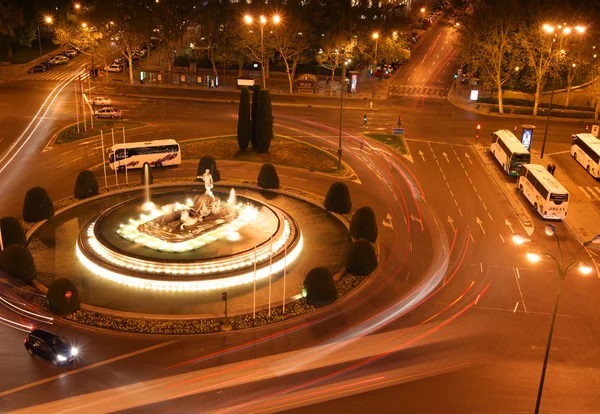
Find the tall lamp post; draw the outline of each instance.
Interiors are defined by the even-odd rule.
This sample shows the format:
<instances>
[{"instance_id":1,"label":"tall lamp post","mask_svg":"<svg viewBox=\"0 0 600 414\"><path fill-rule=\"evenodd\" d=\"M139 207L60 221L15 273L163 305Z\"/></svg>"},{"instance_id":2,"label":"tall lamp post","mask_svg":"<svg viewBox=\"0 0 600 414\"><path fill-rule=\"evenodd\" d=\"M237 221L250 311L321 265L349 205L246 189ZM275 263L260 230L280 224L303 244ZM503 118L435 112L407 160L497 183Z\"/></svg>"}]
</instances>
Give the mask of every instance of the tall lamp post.
<instances>
[{"instance_id":1,"label":"tall lamp post","mask_svg":"<svg viewBox=\"0 0 600 414\"><path fill-rule=\"evenodd\" d=\"M263 88L266 88L266 75L264 61L265 61L264 44L264 26L268 23L268 19L264 15L260 15L259 19L260 35L260 45L261 67L261 71ZM280 15L274 14L271 20L273 24L278 25L281 21ZM251 25L253 22L253 17L249 15L245 15L244 20L246 24Z\"/></svg>"},{"instance_id":2,"label":"tall lamp post","mask_svg":"<svg viewBox=\"0 0 600 414\"><path fill-rule=\"evenodd\" d=\"M565 53L562 46L565 37L572 33L573 31L570 27L559 25L555 27L548 24L543 24L543 30L548 34L554 33L554 38L550 49L550 53L552 56L557 36L559 39L559 44L558 48L560 56ZM550 119L555 88L556 75L557 69L555 69L553 73L552 84L552 88L546 123L540 158L543 159L544 155L546 142ZM583 33L586 29L579 25L575 27L575 33ZM555 33L556 29L557 29L561 32Z\"/></svg>"},{"instance_id":3,"label":"tall lamp post","mask_svg":"<svg viewBox=\"0 0 600 414\"><path fill-rule=\"evenodd\" d=\"M372 34L372 37L375 41L374 61L374 68L376 71L377 65L377 61L378 45L379 33L376 32Z\"/></svg>"},{"instance_id":4,"label":"tall lamp post","mask_svg":"<svg viewBox=\"0 0 600 414\"><path fill-rule=\"evenodd\" d=\"M42 63L43 59L42 49L41 42L40 22L39 20L38 20L37 28L38 34L38 38L40 54L40 63ZM44 16L43 22L47 25L49 25L53 23L53 18L50 16Z\"/></svg>"},{"instance_id":5,"label":"tall lamp post","mask_svg":"<svg viewBox=\"0 0 600 414\"><path fill-rule=\"evenodd\" d=\"M340 53L341 55L341 60L343 60L342 66L342 70L340 82L340 114L339 135L338 158L338 169L341 169L342 147L342 135L343 107L343 94L346 83L346 67L351 61L351 59L344 60L345 58L345 49L341 49Z\"/></svg>"},{"instance_id":6,"label":"tall lamp post","mask_svg":"<svg viewBox=\"0 0 600 414\"><path fill-rule=\"evenodd\" d=\"M590 274L593 270L591 266L583 262L575 260L575 257L585 248L593 244L600 244L600 234L585 243L569 258L568 262L565 262L561 245L557 235L555 227L551 225L547 225L544 230L548 236L554 236L559 250L559 256L557 257L545 251L528 251L526 254L527 259L532 262L538 262L542 256L548 257L554 261L557 267L559 280L554 308L545 353L534 413L539 414L545 377L549 356L559 301L563 282L568 272L577 265L580 273L586 275ZM531 238L516 233L513 237L513 242L519 245L531 242Z\"/></svg>"}]
</instances>

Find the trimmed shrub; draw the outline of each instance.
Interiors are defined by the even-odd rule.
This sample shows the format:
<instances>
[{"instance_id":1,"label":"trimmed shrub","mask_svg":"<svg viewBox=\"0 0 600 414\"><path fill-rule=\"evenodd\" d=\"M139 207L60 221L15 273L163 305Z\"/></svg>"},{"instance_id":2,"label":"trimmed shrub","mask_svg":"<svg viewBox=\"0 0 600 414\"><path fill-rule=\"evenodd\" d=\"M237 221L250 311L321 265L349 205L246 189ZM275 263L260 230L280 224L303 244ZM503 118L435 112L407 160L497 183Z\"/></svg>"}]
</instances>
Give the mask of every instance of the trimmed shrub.
<instances>
[{"instance_id":1,"label":"trimmed shrub","mask_svg":"<svg viewBox=\"0 0 600 414\"><path fill-rule=\"evenodd\" d=\"M146 166L147 164L148 170L148 177L149 185L153 184L153 180L154 180L152 168L148 162L145 162L142 167L140 174L141 174L141 184L144 185L146 184L146 173L145 175Z\"/></svg>"},{"instance_id":2,"label":"trimmed shrub","mask_svg":"<svg viewBox=\"0 0 600 414\"><path fill-rule=\"evenodd\" d=\"M378 261L374 246L371 242L361 239L353 242L348 249L345 266L348 272L352 274L362 276L367 275L375 270L378 264Z\"/></svg>"},{"instance_id":3,"label":"trimmed shrub","mask_svg":"<svg viewBox=\"0 0 600 414\"><path fill-rule=\"evenodd\" d=\"M252 132L250 104L249 91L247 87L242 87L240 98L238 117L237 133L238 145L241 151L247 150L251 137Z\"/></svg>"},{"instance_id":4,"label":"trimmed shrub","mask_svg":"<svg viewBox=\"0 0 600 414\"><path fill-rule=\"evenodd\" d=\"M28 249L23 246L17 244L13 244L6 247L0 254L0 269L14 277L26 283L30 283L34 280L36 273L35 263L31 254Z\"/></svg>"},{"instance_id":5,"label":"trimmed shrub","mask_svg":"<svg viewBox=\"0 0 600 414\"><path fill-rule=\"evenodd\" d=\"M257 148L256 133L256 129L257 121L256 123L259 98L261 87L259 84L255 84L253 87L252 103L251 112L251 137L250 141L251 141L252 148Z\"/></svg>"},{"instance_id":6,"label":"trimmed shrub","mask_svg":"<svg viewBox=\"0 0 600 414\"><path fill-rule=\"evenodd\" d=\"M274 165L270 163L265 163L261 168L258 175L257 181L258 186L267 189L274 189L279 188L280 184L276 169Z\"/></svg>"},{"instance_id":7,"label":"trimmed shrub","mask_svg":"<svg viewBox=\"0 0 600 414\"><path fill-rule=\"evenodd\" d=\"M325 267L318 267L309 271L304 281L304 288L306 292L306 300L307 304L315 306L322 306L334 302L337 298L337 288L331 273Z\"/></svg>"},{"instance_id":8,"label":"trimmed shrub","mask_svg":"<svg viewBox=\"0 0 600 414\"><path fill-rule=\"evenodd\" d=\"M74 197L79 200L94 196L99 194L99 188L97 180L95 176L92 172L88 170L84 170L79 173L77 177L74 189Z\"/></svg>"},{"instance_id":9,"label":"trimmed shrub","mask_svg":"<svg viewBox=\"0 0 600 414\"><path fill-rule=\"evenodd\" d=\"M336 182L331 185L328 191L324 202L324 206L326 210L342 214L346 214L350 212L352 204L350 195L349 190L345 183L341 182Z\"/></svg>"},{"instance_id":10,"label":"trimmed shrub","mask_svg":"<svg viewBox=\"0 0 600 414\"><path fill-rule=\"evenodd\" d=\"M61 315L69 314L79 309L80 301L79 293L77 288L71 280L64 278L60 278L53 281L50 286L46 295L48 306L51 311L56 314ZM65 297L66 292L71 292L71 297L69 298Z\"/></svg>"},{"instance_id":11,"label":"trimmed shrub","mask_svg":"<svg viewBox=\"0 0 600 414\"><path fill-rule=\"evenodd\" d=\"M26 235L21 224L17 218L11 217L4 217L0 219L0 229L3 245L5 248L10 245L18 245L25 246L26 242Z\"/></svg>"},{"instance_id":12,"label":"trimmed shrub","mask_svg":"<svg viewBox=\"0 0 600 414\"><path fill-rule=\"evenodd\" d=\"M40 221L51 218L54 214L54 206L47 192L44 188L38 186L30 189L26 194L23 207L23 217L26 222L34 223Z\"/></svg>"},{"instance_id":13,"label":"trimmed shrub","mask_svg":"<svg viewBox=\"0 0 600 414\"><path fill-rule=\"evenodd\" d=\"M210 156L203 156L198 163L197 172L198 181L205 172L207 168L210 171L214 182L220 181L220 173L217 167L216 162L213 157L209 155Z\"/></svg>"},{"instance_id":14,"label":"trimmed shrub","mask_svg":"<svg viewBox=\"0 0 600 414\"><path fill-rule=\"evenodd\" d=\"M355 211L352 217L350 225L350 234L355 239L364 239L374 243L378 236L378 230L375 213L372 208L365 206Z\"/></svg>"},{"instance_id":15,"label":"trimmed shrub","mask_svg":"<svg viewBox=\"0 0 600 414\"><path fill-rule=\"evenodd\" d=\"M272 108L270 94L268 90L261 90L259 95L258 106L256 117L255 137L257 148L259 152L268 152L273 136L273 123Z\"/></svg>"}]
</instances>

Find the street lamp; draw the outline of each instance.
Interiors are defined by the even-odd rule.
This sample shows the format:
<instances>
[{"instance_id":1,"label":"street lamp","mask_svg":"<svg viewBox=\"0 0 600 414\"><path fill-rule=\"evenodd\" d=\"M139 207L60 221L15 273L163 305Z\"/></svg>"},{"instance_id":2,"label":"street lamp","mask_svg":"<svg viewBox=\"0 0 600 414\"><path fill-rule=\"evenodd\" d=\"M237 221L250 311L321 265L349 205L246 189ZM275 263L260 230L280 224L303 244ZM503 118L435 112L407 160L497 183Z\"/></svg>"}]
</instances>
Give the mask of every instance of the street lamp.
<instances>
[{"instance_id":1,"label":"street lamp","mask_svg":"<svg viewBox=\"0 0 600 414\"><path fill-rule=\"evenodd\" d=\"M341 169L342 145L342 132L343 110L343 94L345 85L346 77L346 66L351 63L351 59L345 59L345 49L343 48L338 52L340 55L337 61L342 61L342 70L340 82L340 111L339 132L338 155L338 169Z\"/></svg>"},{"instance_id":2,"label":"street lamp","mask_svg":"<svg viewBox=\"0 0 600 414\"><path fill-rule=\"evenodd\" d=\"M426 10L425 7L423 7L420 9L421 13L425 13Z\"/></svg>"},{"instance_id":3,"label":"street lamp","mask_svg":"<svg viewBox=\"0 0 600 414\"><path fill-rule=\"evenodd\" d=\"M41 43L40 24L39 20L38 19L37 29L38 33L38 37L40 54L40 63L42 63L43 59L42 48ZM43 20L46 25L49 25L53 23L53 18L50 16L44 16Z\"/></svg>"},{"instance_id":4,"label":"street lamp","mask_svg":"<svg viewBox=\"0 0 600 414\"><path fill-rule=\"evenodd\" d=\"M81 9L81 5L79 3L75 3L74 6L74 7L76 10L80 10Z\"/></svg>"},{"instance_id":5,"label":"street lamp","mask_svg":"<svg viewBox=\"0 0 600 414\"><path fill-rule=\"evenodd\" d=\"M374 67L376 71L377 65L377 59L378 45L379 33L376 32L372 34L372 38L375 40L375 44L374 63Z\"/></svg>"},{"instance_id":6,"label":"street lamp","mask_svg":"<svg viewBox=\"0 0 600 414\"><path fill-rule=\"evenodd\" d=\"M261 71L263 88L267 89L266 88L266 76L264 64L265 59L264 52L264 26L268 23L268 19L264 15L260 15L259 19L259 23L261 39L260 49L261 61ZM244 16L244 22L250 26L253 22L253 17L248 14ZM275 14L272 18L272 23L276 25L281 24L281 19L279 15Z\"/></svg>"},{"instance_id":7,"label":"street lamp","mask_svg":"<svg viewBox=\"0 0 600 414\"><path fill-rule=\"evenodd\" d=\"M571 28L565 25L559 25L555 27L546 23L542 27L545 32L549 33L554 33L557 28L560 33L555 33L553 41L550 47L550 54L552 55L557 36L559 39L559 45L558 47L560 52L559 57L565 53L564 49L562 49L563 39L573 32ZM543 159L544 155L545 147L549 125L555 88L556 74L557 69L554 70L552 81L552 88L545 129L540 158ZM574 27L577 33L581 34L585 32L585 27L578 25Z\"/></svg>"},{"instance_id":8,"label":"street lamp","mask_svg":"<svg viewBox=\"0 0 600 414\"><path fill-rule=\"evenodd\" d=\"M600 244L600 234L583 244L570 258L565 264L562 248L555 229L554 225L547 225L544 232L549 236L554 236L559 250L559 256L557 257L545 251L528 251L526 254L527 259L534 263L539 261L543 255L548 257L554 261L557 267L559 280L556 297L544 359L534 413L539 414L544 383L555 323L563 281L570 270L577 266L580 273L588 276L592 271L592 267L584 262L575 260L575 257L585 248L593 244L597 245ZM531 242L531 239L523 235L515 234L512 241L519 245Z\"/></svg>"}]
</instances>

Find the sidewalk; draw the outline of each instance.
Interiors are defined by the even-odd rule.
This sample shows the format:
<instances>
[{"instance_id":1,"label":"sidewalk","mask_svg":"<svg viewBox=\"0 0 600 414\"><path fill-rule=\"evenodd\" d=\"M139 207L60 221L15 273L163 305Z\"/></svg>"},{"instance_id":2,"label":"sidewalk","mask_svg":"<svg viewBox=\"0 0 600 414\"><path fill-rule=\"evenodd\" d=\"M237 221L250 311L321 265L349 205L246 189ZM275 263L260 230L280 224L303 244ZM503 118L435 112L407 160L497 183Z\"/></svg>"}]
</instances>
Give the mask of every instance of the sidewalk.
<instances>
[{"instance_id":1,"label":"sidewalk","mask_svg":"<svg viewBox=\"0 0 600 414\"><path fill-rule=\"evenodd\" d=\"M18 64L0 65L0 83L14 81L26 74L28 69L40 62L40 58L36 58L30 62L22 64ZM60 52L63 48L58 48L42 56L42 61L50 58L54 56Z\"/></svg>"},{"instance_id":2,"label":"sidewalk","mask_svg":"<svg viewBox=\"0 0 600 414\"><path fill-rule=\"evenodd\" d=\"M554 176L570 193L567 217L562 221L569 227L571 231L581 243L587 241L591 238L600 233L600 213L593 204L592 202L578 198L574 195L579 194L577 186L568 176L566 173L557 167ZM552 156L548 156L542 160L538 151L531 151L531 163L547 166Z\"/></svg>"}]
</instances>

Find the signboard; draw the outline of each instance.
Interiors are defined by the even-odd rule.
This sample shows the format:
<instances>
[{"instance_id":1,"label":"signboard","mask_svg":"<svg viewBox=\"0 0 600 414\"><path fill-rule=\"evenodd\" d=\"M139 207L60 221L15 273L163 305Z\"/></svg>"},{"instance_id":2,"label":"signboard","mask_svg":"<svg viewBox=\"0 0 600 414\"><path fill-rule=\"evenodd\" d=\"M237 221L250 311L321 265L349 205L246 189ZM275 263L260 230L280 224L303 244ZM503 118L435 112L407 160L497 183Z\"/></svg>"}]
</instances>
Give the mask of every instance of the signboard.
<instances>
[{"instance_id":1,"label":"signboard","mask_svg":"<svg viewBox=\"0 0 600 414\"><path fill-rule=\"evenodd\" d=\"M598 137L600 126L596 125L592 125L591 133L596 137Z\"/></svg>"},{"instance_id":2,"label":"signboard","mask_svg":"<svg viewBox=\"0 0 600 414\"><path fill-rule=\"evenodd\" d=\"M70 299L72 296L72 292L70 291L66 291L64 294L65 298Z\"/></svg>"},{"instance_id":3,"label":"signboard","mask_svg":"<svg viewBox=\"0 0 600 414\"><path fill-rule=\"evenodd\" d=\"M357 90L358 74L354 74L354 72L351 77L351 92L356 94Z\"/></svg>"},{"instance_id":4,"label":"signboard","mask_svg":"<svg viewBox=\"0 0 600 414\"><path fill-rule=\"evenodd\" d=\"M478 90L471 90L470 99L472 101L477 101L478 99Z\"/></svg>"},{"instance_id":5,"label":"signboard","mask_svg":"<svg viewBox=\"0 0 600 414\"><path fill-rule=\"evenodd\" d=\"M525 147L529 152L531 147L532 141L533 129L531 128L523 128L522 136L521 141L524 147Z\"/></svg>"},{"instance_id":6,"label":"signboard","mask_svg":"<svg viewBox=\"0 0 600 414\"><path fill-rule=\"evenodd\" d=\"M393 128L393 130L392 130L394 135L403 135L405 133L405 129L403 128Z\"/></svg>"}]
</instances>

